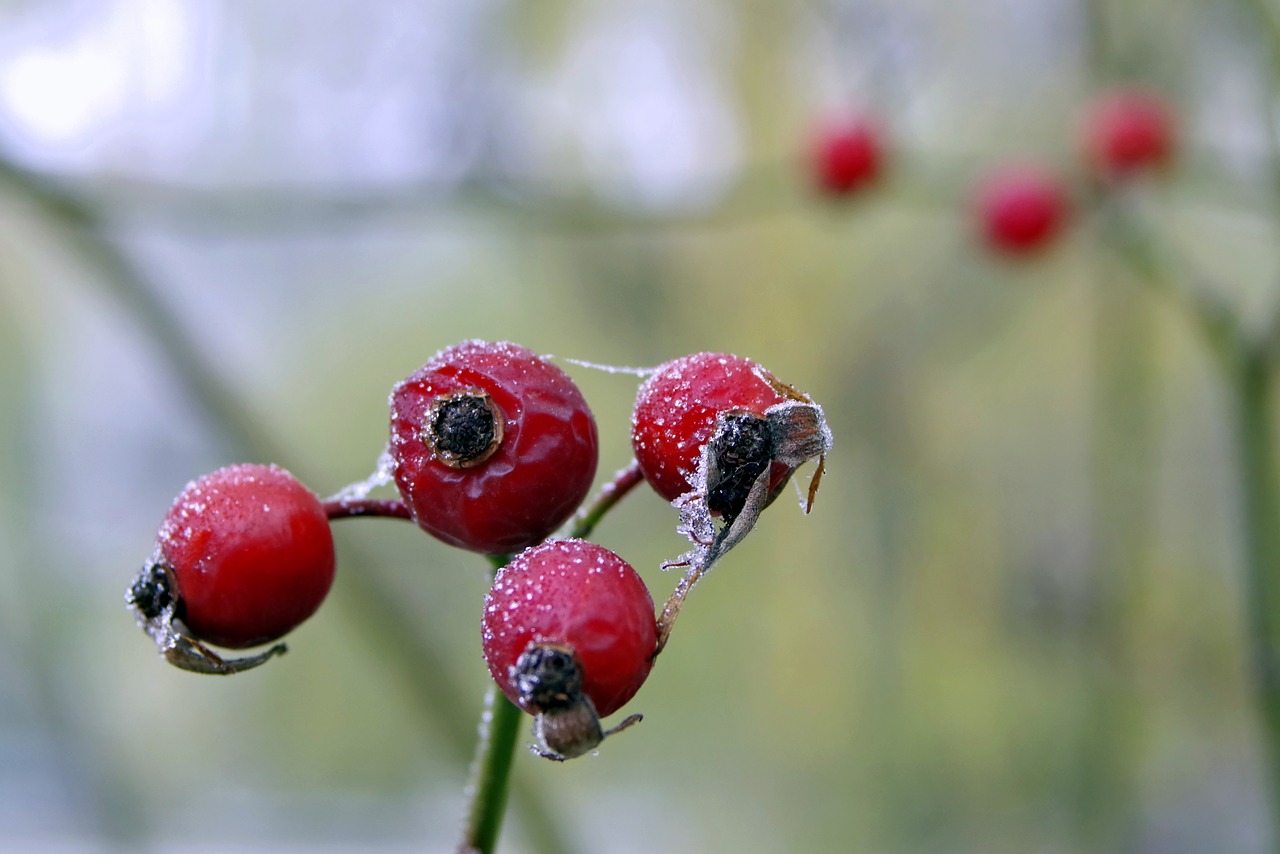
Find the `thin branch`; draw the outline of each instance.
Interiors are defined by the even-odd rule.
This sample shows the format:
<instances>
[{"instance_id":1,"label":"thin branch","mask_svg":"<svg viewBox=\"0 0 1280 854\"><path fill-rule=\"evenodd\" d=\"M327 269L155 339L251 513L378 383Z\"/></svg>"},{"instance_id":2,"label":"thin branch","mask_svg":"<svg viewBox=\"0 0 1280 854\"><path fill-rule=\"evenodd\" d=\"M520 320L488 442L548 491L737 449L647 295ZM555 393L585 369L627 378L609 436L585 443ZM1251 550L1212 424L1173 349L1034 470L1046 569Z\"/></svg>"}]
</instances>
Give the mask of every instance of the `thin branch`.
<instances>
[{"instance_id":1,"label":"thin branch","mask_svg":"<svg viewBox=\"0 0 1280 854\"><path fill-rule=\"evenodd\" d=\"M1269 773L1273 828L1280 834L1280 528L1275 524L1280 515L1280 496L1274 423L1274 367L1260 350L1241 361L1229 385L1235 409L1237 472L1242 508L1242 532L1245 545L1246 621L1247 639Z\"/></svg>"},{"instance_id":2,"label":"thin branch","mask_svg":"<svg viewBox=\"0 0 1280 854\"><path fill-rule=\"evenodd\" d=\"M575 517L569 532L568 537L585 539L591 535L595 528L607 513L639 484L644 480L639 464L633 460L628 466L617 473L612 481L604 485L590 504L584 506Z\"/></svg>"},{"instance_id":3,"label":"thin branch","mask_svg":"<svg viewBox=\"0 0 1280 854\"><path fill-rule=\"evenodd\" d=\"M683 212L631 210L607 202L585 189L579 192L553 191L531 179L479 176L457 184L402 184L384 189L317 189L313 187L249 187L231 188L176 185L133 178L103 178L93 181L80 180L74 191L61 189L52 177L27 173L27 178L53 187L77 206L109 210L112 221L144 219L187 231L274 237L282 232L346 229L355 224L448 209L456 212L470 209L515 218L523 231L547 234L598 236L657 233L683 233L696 228L723 228L752 222L799 208L798 197L785 192L799 163L773 162L748 167L714 207Z\"/></svg>"},{"instance_id":4,"label":"thin branch","mask_svg":"<svg viewBox=\"0 0 1280 854\"><path fill-rule=\"evenodd\" d=\"M458 848L459 854L491 854L495 850L504 817L508 786L520 721L524 716L523 712L511 703L495 684L491 683L486 694L480 730L480 737L472 769L472 777L468 787L470 806Z\"/></svg>"},{"instance_id":5,"label":"thin branch","mask_svg":"<svg viewBox=\"0 0 1280 854\"><path fill-rule=\"evenodd\" d=\"M1203 273L1198 272L1193 263L1174 249L1171 244L1147 224L1137 211L1114 200L1105 200L1098 209L1101 242L1141 276L1144 283L1184 306L1186 315L1198 326L1211 351L1222 365L1230 365L1239 359L1241 348L1249 339L1235 311ZM1170 274L1174 269L1179 273L1176 277Z\"/></svg>"},{"instance_id":6,"label":"thin branch","mask_svg":"<svg viewBox=\"0 0 1280 854\"><path fill-rule=\"evenodd\" d=\"M329 520L363 517L390 518L412 520L412 514L406 503L399 499L330 499L321 503Z\"/></svg>"},{"instance_id":7,"label":"thin branch","mask_svg":"<svg viewBox=\"0 0 1280 854\"><path fill-rule=\"evenodd\" d=\"M195 405L204 412L206 418L231 446L259 461L277 463L293 470L288 450L269 433L259 427L261 421L229 387L226 381L218 374L174 313L157 296L159 289L149 283L147 276L118 248L103 236L106 218L81 196L38 174L19 167L0 156L0 181L33 204L95 275L94 279L133 317L190 394Z\"/></svg>"}]
</instances>

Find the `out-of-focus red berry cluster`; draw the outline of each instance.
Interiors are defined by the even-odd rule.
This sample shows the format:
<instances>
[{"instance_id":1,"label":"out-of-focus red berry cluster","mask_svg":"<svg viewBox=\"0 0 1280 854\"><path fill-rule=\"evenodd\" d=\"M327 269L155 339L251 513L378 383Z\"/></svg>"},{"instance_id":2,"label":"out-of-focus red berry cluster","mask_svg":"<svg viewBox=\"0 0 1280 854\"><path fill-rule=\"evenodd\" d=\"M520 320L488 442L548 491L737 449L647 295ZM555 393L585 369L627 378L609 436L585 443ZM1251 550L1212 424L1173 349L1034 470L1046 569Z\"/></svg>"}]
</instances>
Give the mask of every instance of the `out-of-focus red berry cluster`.
<instances>
[{"instance_id":1,"label":"out-of-focus red berry cluster","mask_svg":"<svg viewBox=\"0 0 1280 854\"><path fill-rule=\"evenodd\" d=\"M1101 94L1087 108L1078 127L1080 157L1087 174L1097 182L1109 187L1163 170L1173 162L1178 144L1175 112L1158 93L1136 86L1126 86ZM999 165L977 179L971 190L969 213L985 246L1004 256L1029 256L1053 244L1071 220L1073 204L1069 183L1045 165L1027 161ZM848 115L824 120L812 134L806 167L818 192L832 199L847 199L860 193L882 180L890 145L879 123L866 116Z\"/></svg>"}]
</instances>

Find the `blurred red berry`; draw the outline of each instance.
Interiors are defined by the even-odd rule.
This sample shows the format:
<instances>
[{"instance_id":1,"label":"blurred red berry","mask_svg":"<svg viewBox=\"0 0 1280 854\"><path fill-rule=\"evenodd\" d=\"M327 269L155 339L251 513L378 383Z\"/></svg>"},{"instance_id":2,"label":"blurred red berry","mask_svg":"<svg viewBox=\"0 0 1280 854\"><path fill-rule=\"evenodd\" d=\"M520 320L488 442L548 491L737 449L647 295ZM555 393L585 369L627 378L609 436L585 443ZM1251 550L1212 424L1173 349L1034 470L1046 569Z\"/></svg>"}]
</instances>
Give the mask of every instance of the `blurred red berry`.
<instances>
[{"instance_id":1,"label":"blurred red berry","mask_svg":"<svg viewBox=\"0 0 1280 854\"><path fill-rule=\"evenodd\" d=\"M538 697L538 683L527 667L515 667L531 645L569 651L560 658L576 658L574 669L580 690L602 717L613 713L634 696L650 672L657 636L654 606L649 591L634 569L614 552L584 540L552 540L525 550L498 572L486 598L482 622L483 652L494 680L512 702L532 713L544 711L550 701ZM546 668L545 659L536 664Z\"/></svg>"},{"instance_id":2,"label":"blurred red berry","mask_svg":"<svg viewBox=\"0 0 1280 854\"><path fill-rule=\"evenodd\" d=\"M819 130L811 143L810 166L816 187L825 194L833 196L849 195L873 183L880 175L883 158L883 144L880 132L871 122L860 119L846 119L831 122Z\"/></svg>"},{"instance_id":3,"label":"blurred red berry","mask_svg":"<svg viewBox=\"0 0 1280 854\"><path fill-rule=\"evenodd\" d=\"M987 244L998 252L1014 255L1028 254L1045 247L1057 237L1065 225L1069 214L1069 205L1064 188L1055 177L1041 169L1029 166L1005 167L988 177L978 188L974 204Z\"/></svg>"},{"instance_id":4,"label":"blurred red berry","mask_svg":"<svg viewBox=\"0 0 1280 854\"><path fill-rule=\"evenodd\" d=\"M172 504L158 534L156 556L131 589L129 599L145 620L155 619L170 608L195 638L229 648L243 648L277 640L316 612L330 588L335 574L335 553L329 522L319 499L283 469L273 466L242 464L220 469L188 485Z\"/></svg>"},{"instance_id":5,"label":"blurred red berry","mask_svg":"<svg viewBox=\"0 0 1280 854\"><path fill-rule=\"evenodd\" d=\"M396 485L419 526L445 542L485 554L511 553L544 539L575 511L590 490L597 464L597 433L594 417L574 382L562 370L517 344L468 341L443 350L393 389L390 399L390 445Z\"/></svg>"},{"instance_id":6,"label":"blurred red berry","mask_svg":"<svg viewBox=\"0 0 1280 854\"><path fill-rule=\"evenodd\" d=\"M1100 175L1118 178L1164 167L1172 160L1176 145L1175 116L1169 104L1157 93L1137 88L1124 88L1105 94L1092 104L1085 118L1082 140L1086 157L1091 167Z\"/></svg>"}]
</instances>

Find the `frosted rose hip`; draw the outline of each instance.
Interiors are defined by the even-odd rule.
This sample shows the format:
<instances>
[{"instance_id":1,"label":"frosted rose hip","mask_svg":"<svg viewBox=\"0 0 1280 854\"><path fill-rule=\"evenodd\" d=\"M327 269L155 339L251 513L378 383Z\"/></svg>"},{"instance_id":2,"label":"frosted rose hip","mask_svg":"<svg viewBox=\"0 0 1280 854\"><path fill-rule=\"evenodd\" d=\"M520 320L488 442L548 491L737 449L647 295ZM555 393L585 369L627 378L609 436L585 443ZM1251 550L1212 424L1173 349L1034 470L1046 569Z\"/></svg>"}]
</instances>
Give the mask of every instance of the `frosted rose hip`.
<instances>
[{"instance_id":1,"label":"frosted rose hip","mask_svg":"<svg viewBox=\"0 0 1280 854\"><path fill-rule=\"evenodd\" d=\"M563 371L525 348L514 344L468 341L443 350L394 388L390 398L390 445L396 485L420 527L447 543L486 554L511 553L546 538L578 508L590 489L597 466L596 421L577 387Z\"/></svg>"},{"instance_id":2,"label":"frosted rose hip","mask_svg":"<svg viewBox=\"0 0 1280 854\"><path fill-rule=\"evenodd\" d=\"M634 696L649 673L657 639L653 601L643 581L631 566L609 549L581 540L549 541L524 551L498 572L485 601L482 625L483 652L494 680L512 702L532 712L516 684L514 666L531 644L549 644L569 649L580 660L582 690L602 717L614 712Z\"/></svg>"},{"instance_id":3,"label":"frosted rose hip","mask_svg":"<svg viewBox=\"0 0 1280 854\"><path fill-rule=\"evenodd\" d=\"M664 499L673 500L693 489L693 479L702 449L714 432L717 415L725 410L741 410L761 415L771 406L785 402L786 398L762 377L763 370L753 361L727 353L703 352L676 359L659 367L640 387L632 418L632 443L634 454L647 481ZM771 472L771 485L775 489L789 471L788 467L775 462Z\"/></svg>"},{"instance_id":4,"label":"frosted rose hip","mask_svg":"<svg viewBox=\"0 0 1280 854\"><path fill-rule=\"evenodd\" d=\"M319 499L286 471L274 466L243 464L222 468L189 484L174 501L158 533L156 558L149 570L152 577L166 577L174 588L166 594L176 600L176 613L195 638L229 648L243 648L277 640L313 614L327 595L335 574L335 553L328 519ZM143 611L160 611L164 603L143 602Z\"/></svg>"}]
</instances>

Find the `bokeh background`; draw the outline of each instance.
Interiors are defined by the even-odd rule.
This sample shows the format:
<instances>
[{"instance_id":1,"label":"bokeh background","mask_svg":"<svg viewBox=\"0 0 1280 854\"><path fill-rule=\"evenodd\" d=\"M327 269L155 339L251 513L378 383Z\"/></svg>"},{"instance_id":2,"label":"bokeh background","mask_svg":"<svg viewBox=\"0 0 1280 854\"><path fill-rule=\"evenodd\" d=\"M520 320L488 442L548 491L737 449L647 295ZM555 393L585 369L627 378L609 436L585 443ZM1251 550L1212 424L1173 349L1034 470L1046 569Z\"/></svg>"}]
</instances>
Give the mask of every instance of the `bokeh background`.
<instances>
[{"instance_id":1,"label":"bokeh background","mask_svg":"<svg viewBox=\"0 0 1280 854\"><path fill-rule=\"evenodd\" d=\"M629 709L647 718L592 757L560 765L518 755L503 851L1258 852L1273 849L1261 736L1250 693L1236 480L1223 385L1184 309L1153 283L1192 273L1249 324L1271 313L1280 267L1275 121L1280 10L1269 0L830 0L603 0L225 3L214 0L3 0L0 20L0 850L450 850L462 815L467 764L486 681L477 625L488 566L394 520L338 522L339 581L319 614L291 635L288 657L233 679L197 677L165 667L122 603L170 500L190 478L236 460L280 462L322 495L369 475L384 444L387 391L439 348L469 337L514 340L545 354L641 367L705 348L749 354L824 404L836 441L813 514L783 500L692 595L670 647ZM1110 247L1079 166L1078 117L1095 93L1120 80L1162 90L1178 110L1183 143L1175 169L1128 192L1176 263L1143 273ZM1011 159L1042 161L1070 181L1078 201L1071 229L1048 251L1013 263L984 251L969 212L969 188L983 169ZM876 117L889 140L885 179L851 200L816 194L803 162L814 125L843 111ZM595 535L635 564L659 599L676 583L658 564L683 550L670 508L645 489L623 502ZM563 363L594 406L602 437L601 480L626 464L635 378Z\"/></svg>"}]
</instances>

